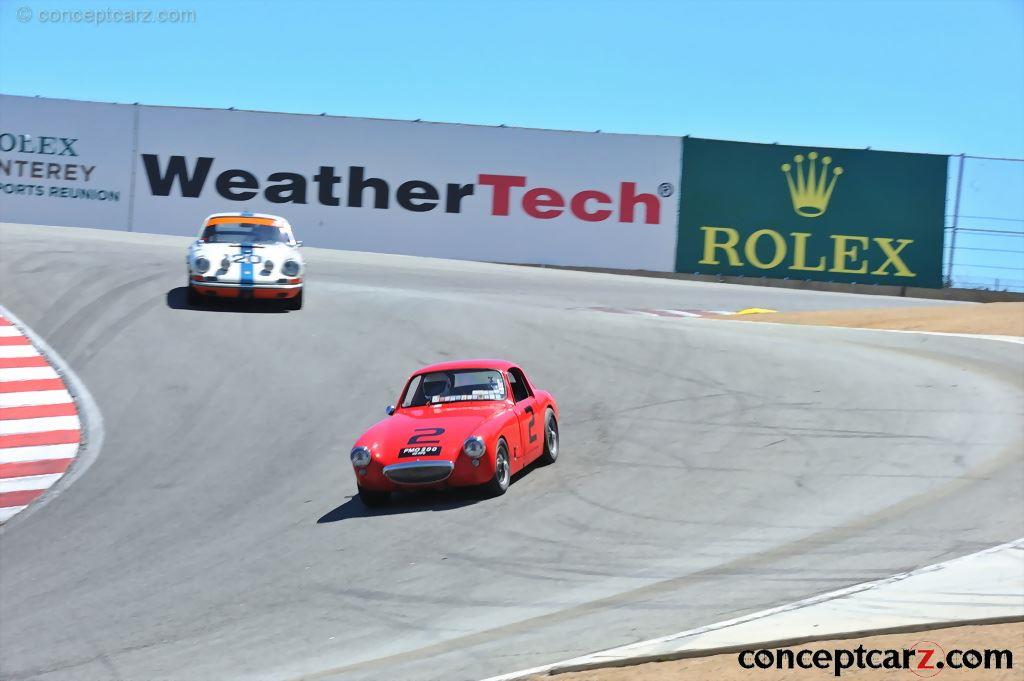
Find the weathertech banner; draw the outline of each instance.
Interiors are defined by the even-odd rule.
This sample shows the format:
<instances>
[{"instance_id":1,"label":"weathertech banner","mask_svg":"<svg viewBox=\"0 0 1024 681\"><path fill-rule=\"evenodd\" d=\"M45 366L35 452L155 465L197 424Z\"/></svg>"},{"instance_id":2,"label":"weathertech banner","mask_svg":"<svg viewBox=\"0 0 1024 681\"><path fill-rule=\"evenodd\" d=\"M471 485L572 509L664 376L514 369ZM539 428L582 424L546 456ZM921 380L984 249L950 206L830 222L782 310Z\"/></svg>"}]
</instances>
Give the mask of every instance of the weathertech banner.
<instances>
[{"instance_id":1,"label":"weathertech banner","mask_svg":"<svg viewBox=\"0 0 1024 681\"><path fill-rule=\"evenodd\" d=\"M255 211L282 215L293 224L297 237L310 246L497 262L597 266L672 271L676 235L680 142L678 138L525 129L254 112L155 107L140 108L135 173L136 199L133 223L136 230L192 235L205 215L220 211Z\"/></svg>"},{"instance_id":2,"label":"weathertech banner","mask_svg":"<svg viewBox=\"0 0 1024 681\"><path fill-rule=\"evenodd\" d=\"M942 287L941 275L947 164L947 156L890 152L760 144L684 138L676 272L934 287Z\"/></svg>"}]
</instances>

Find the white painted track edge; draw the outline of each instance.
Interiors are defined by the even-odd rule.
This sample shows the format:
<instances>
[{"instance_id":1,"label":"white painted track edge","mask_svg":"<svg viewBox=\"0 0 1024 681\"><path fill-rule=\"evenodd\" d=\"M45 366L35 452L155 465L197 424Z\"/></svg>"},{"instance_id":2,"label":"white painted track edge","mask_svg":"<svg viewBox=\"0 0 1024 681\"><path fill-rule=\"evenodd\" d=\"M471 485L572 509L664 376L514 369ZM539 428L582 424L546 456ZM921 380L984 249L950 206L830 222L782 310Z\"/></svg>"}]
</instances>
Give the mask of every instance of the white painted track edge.
<instances>
[{"instance_id":1,"label":"white painted track edge","mask_svg":"<svg viewBox=\"0 0 1024 681\"><path fill-rule=\"evenodd\" d=\"M1024 547L1024 537L970 554L876 580L850 586L735 618L671 634L587 654L566 660L487 678L481 681L511 681L537 675L565 673L605 667L625 666L652 661L650 653L630 655L626 651L727 628L844 597L941 569L951 564L1011 548ZM769 645L773 647L784 647L815 639L804 637L767 642L763 641L750 641L749 645ZM720 646L705 649L697 648L686 649L686 658L699 657L729 652ZM949 620L913 627L918 630L951 626L954 622ZM894 627L849 632L858 636L866 636L884 633ZM842 634L828 632L823 640L842 638ZM607 655L607 659L589 662L597 655ZM667 660L669 655L663 653L657 657Z\"/></svg>"}]
</instances>

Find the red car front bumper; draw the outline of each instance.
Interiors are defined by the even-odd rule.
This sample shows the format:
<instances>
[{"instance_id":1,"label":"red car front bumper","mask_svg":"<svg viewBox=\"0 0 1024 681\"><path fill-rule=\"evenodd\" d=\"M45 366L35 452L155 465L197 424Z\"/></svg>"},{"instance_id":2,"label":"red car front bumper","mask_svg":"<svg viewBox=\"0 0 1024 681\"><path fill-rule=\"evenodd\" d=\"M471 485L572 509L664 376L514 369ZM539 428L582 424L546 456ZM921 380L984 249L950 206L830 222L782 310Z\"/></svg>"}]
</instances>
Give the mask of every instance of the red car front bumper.
<instances>
[{"instance_id":1,"label":"red car front bumper","mask_svg":"<svg viewBox=\"0 0 1024 681\"><path fill-rule=\"evenodd\" d=\"M486 456L480 458L478 466L473 466L473 460L461 455L454 461L437 458L427 458L410 461L401 461L385 464L375 459L366 468L355 468L358 486L368 490L383 491L393 491L401 489L426 488L462 487L486 484L494 475L495 469L493 460Z\"/></svg>"}]
</instances>

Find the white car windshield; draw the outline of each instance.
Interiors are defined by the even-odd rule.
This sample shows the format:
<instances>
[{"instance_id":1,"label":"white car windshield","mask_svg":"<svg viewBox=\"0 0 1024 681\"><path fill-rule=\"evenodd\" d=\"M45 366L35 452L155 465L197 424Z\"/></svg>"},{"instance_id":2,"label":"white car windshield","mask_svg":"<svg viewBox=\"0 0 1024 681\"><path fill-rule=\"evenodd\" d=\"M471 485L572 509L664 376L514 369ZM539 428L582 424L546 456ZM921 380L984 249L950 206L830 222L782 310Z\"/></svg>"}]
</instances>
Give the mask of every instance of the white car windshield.
<instances>
[{"instance_id":1,"label":"white car windshield","mask_svg":"<svg viewBox=\"0 0 1024 681\"><path fill-rule=\"evenodd\" d=\"M201 240L208 243L238 243L245 244L268 243L288 243L289 239L285 232L275 226L240 222L238 223L222 223L208 226L204 229Z\"/></svg>"},{"instance_id":2,"label":"white car windshield","mask_svg":"<svg viewBox=\"0 0 1024 681\"><path fill-rule=\"evenodd\" d=\"M467 369L464 370L440 371L417 375L412 378L406 391L402 407L412 407L456 402L504 400L506 395L505 385L500 372L493 370Z\"/></svg>"}]
</instances>

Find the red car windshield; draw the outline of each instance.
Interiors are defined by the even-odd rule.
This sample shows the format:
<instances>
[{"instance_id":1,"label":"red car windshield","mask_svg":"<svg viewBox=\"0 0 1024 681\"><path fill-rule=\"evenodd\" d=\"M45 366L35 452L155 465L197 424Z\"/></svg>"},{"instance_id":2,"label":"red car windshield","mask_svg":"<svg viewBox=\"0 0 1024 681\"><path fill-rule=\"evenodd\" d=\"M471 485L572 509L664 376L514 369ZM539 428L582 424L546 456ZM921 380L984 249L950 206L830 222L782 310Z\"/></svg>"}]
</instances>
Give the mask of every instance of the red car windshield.
<instances>
[{"instance_id":1,"label":"red car windshield","mask_svg":"<svg viewBox=\"0 0 1024 681\"><path fill-rule=\"evenodd\" d=\"M401 407L413 407L456 402L505 400L506 394L505 384L499 371L494 370L467 369L463 370L442 371L416 375L410 381Z\"/></svg>"},{"instance_id":2,"label":"red car windshield","mask_svg":"<svg viewBox=\"0 0 1024 681\"><path fill-rule=\"evenodd\" d=\"M267 243L285 243L289 241L287 235L278 227L267 225L241 222L237 223L222 223L208 226L204 229L201 240L208 243L239 243L244 244Z\"/></svg>"}]
</instances>

